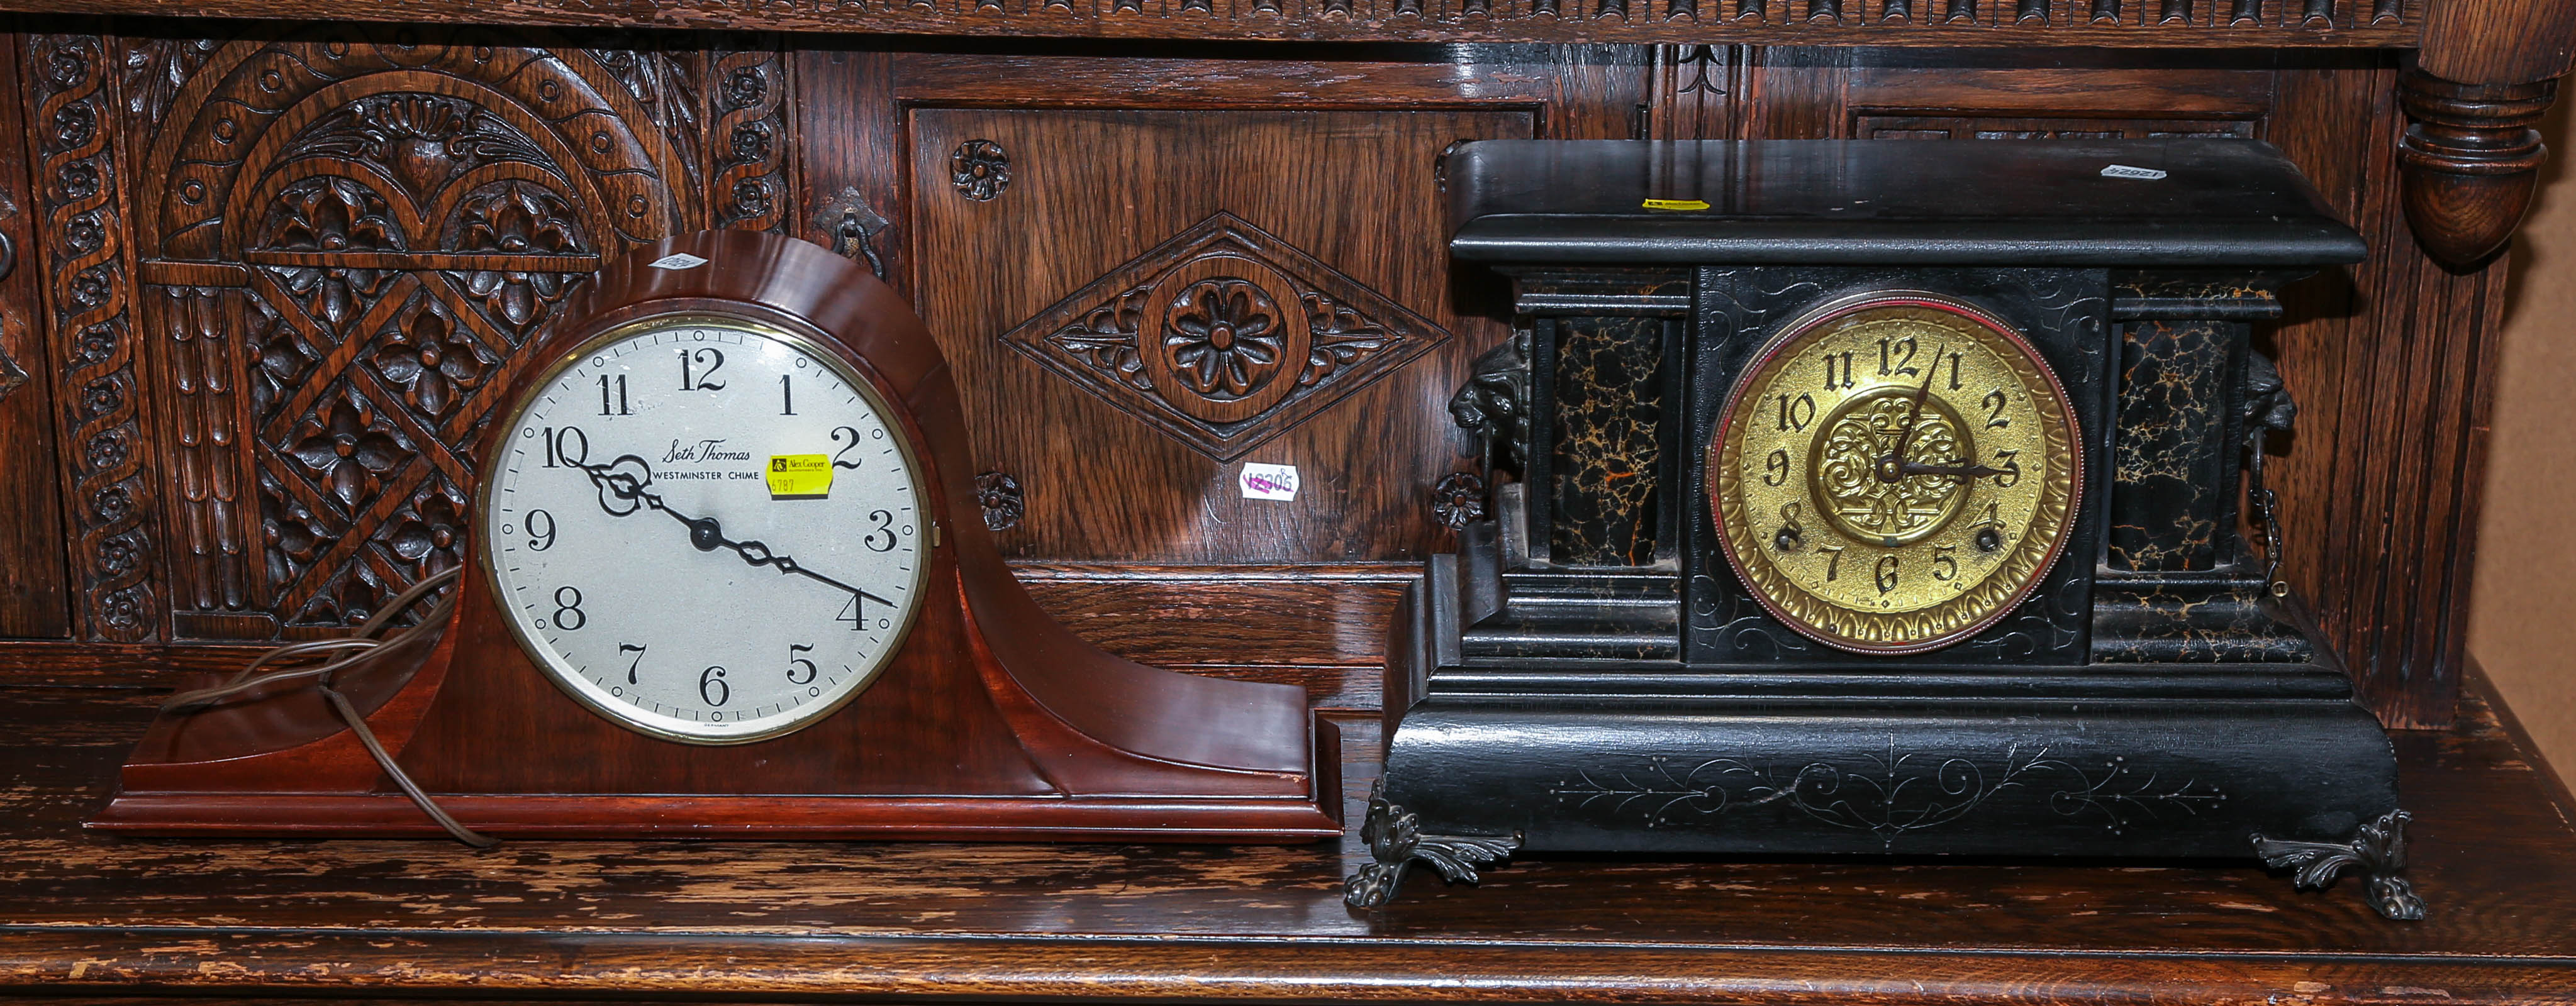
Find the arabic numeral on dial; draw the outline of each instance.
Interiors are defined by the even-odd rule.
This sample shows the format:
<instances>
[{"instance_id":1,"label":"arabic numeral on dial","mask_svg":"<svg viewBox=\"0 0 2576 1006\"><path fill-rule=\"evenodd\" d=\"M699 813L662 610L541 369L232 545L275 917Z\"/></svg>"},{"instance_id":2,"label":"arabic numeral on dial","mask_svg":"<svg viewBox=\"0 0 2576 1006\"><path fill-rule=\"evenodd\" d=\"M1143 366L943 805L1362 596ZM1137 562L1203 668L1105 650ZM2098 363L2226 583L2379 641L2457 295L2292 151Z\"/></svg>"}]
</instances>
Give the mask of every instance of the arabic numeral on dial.
<instances>
[{"instance_id":1,"label":"arabic numeral on dial","mask_svg":"<svg viewBox=\"0 0 2576 1006\"><path fill-rule=\"evenodd\" d=\"M897 536L892 526L893 514L889 511L880 509L870 512L869 519L877 523L877 527L871 530L862 538L862 544L870 550L882 553L891 551L897 543Z\"/></svg>"},{"instance_id":2,"label":"arabic numeral on dial","mask_svg":"<svg viewBox=\"0 0 2576 1006\"><path fill-rule=\"evenodd\" d=\"M1774 449L1766 460L1765 473L1762 478L1763 485L1775 487L1783 485L1789 476L1791 465L1789 455L1785 449Z\"/></svg>"},{"instance_id":3,"label":"arabic numeral on dial","mask_svg":"<svg viewBox=\"0 0 2576 1006\"><path fill-rule=\"evenodd\" d=\"M628 406L626 376L621 374L614 377L612 406L612 378L608 375L601 375L598 379L601 396L601 416L623 415L633 415Z\"/></svg>"},{"instance_id":4,"label":"arabic numeral on dial","mask_svg":"<svg viewBox=\"0 0 2576 1006\"><path fill-rule=\"evenodd\" d=\"M852 632L862 631L865 627L865 615L863 595L854 593L849 601L833 620L848 623Z\"/></svg>"},{"instance_id":5,"label":"arabic numeral on dial","mask_svg":"<svg viewBox=\"0 0 2576 1006\"><path fill-rule=\"evenodd\" d=\"M1876 587L1881 594L1886 594L1895 589L1899 581L1899 558L1893 554L1880 557L1875 567Z\"/></svg>"},{"instance_id":6,"label":"arabic numeral on dial","mask_svg":"<svg viewBox=\"0 0 2576 1006\"><path fill-rule=\"evenodd\" d=\"M1787 394L1775 395L1778 405L1778 431L1803 431L1814 420L1816 408L1812 395L1803 393L1792 399Z\"/></svg>"},{"instance_id":7,"label":"arabic numeral on dial","mask_svg":"<svg viewBox=\"0 0 2576 1006\"><path fill-rule=\"evenodd\" d=\"M1830 353L1823 355L1824 372L1823 389L1829 391L1853 388L1856 382L1853 373L1853 352L1846 351L1838 354Z\"/></svg>"},{"instance_id":8,"label":"arabic numeral on dial","mask_svg":"<svg viewBox=\"0 0 2576 1006\"><path fill-rule=\"evenodd\" d=\"M578 631L587 625L587 616L580 608L583 598L581 592L576 588L568 585L559 588L554 594L554 601L558 606L550 617L555 626L566 631Z\"/></svg>"},{"instance_id":9,"label":"arabic numeral on dial","mask_svg":"<svg viewBox=\"0 0 2576 1006\"><path fill-rule=\"evenodd\" d=\"M860 433L855 427L841 426L833 429L830 434L831 442L837 444L847 435L848 444L840 448L834 455L832 462L835 468L859 469L860 465L857 461L844 460L843 456L860 445Z\"/></svg>"},{"instance_id":10,"label":"arabic numeral on dial","mask_svg":"<svg viewBox=\"0 0 2576 1006\"><path fill-rule=\"evenodd\" d=\"M579 428L570 426L559 428L549 426L542 429L541 438L545 443L546 456L544 468L575 467L586 465L589 445L586 433Z\"/></svg>"},{"instance_id":11,"label":"arabic numeral on dial","mask_svg":"<svg viewBox=\"0 0 2576 1006\"><path fill-rule=\"evenodd\" d=\"M1958 569L1956 559L1950 554L1955 550L1955 546L1941 545L1934 548L1933 564L1935 568L1933 575L1936 580L1947 582L1956 579Z\"/></svg>"},{"instance_id":12,"label":"arabic numeral on dial","mask_svg":"<svg viewBox=\"0 0 2576 1006\"><path fill-rule=\"evenodd\" d=\"M2002 429L2010 427L2010 419L2001 416L2001 412L2009 404L2009 396L2001 389L1990 390L1981 403L1989 409L1989 416L1985 429Z\"/></svg>"},{"instance_id":13,"label":"arabic numeral on dial","mask_svg":"<svg viewBox=\"0 0 2576 1006\"><path fill-rule=\"evenodd\" d=\"M782 397L782 411L781 415L792 416L796 414L793 408L791 379L792 375L780 374Z\"/></svg>"},{"instance_id":14,"label":"arabic numeral on dial","mask_svg":"<svg viewBox=\"0 0 2576 1006\"><path fill-rule=\"evenodd\" d=\"M701 347L694 349L683 348L678 351L681 367L680 391L702 390L721 391L727 386L724 382L712 380L713 375L723 366L725 359L721 351L712 347Z\"/></svg>"},{"instance_id":15,"label":"arabic numeral on dial","mask_svg":"<svg viewBox=\"0 0 2576 1006\"><path fill-rule=\"evenodd\" d=\"M789 645L790 656L788 662L787 679L791 684L804 685L812 683L817 678L818 668L814 662L798 655L813 651L813 646L802 644Z\"/></svg>"},{"instance_id":16,"label":"arabic numeral on dial","mask_svg":"<svg viewBox=\"0 0 2576 1006\"><path fill-rule=\"evenodd\" d=\"M1921 371L1912 364L1919 353L1919 343L1913 335L1893 339L1885 338L1878 340L1880 361L1878 372L1879 376L1919 376Z\"/></svg>"},{"instance_id":17,"label":"arabic numeral on dial","mask_svg":"<svg viewBox=\"0 0 2576 1006\"><path fill-rule=\"evenodd\" d=\"M1828 566L1825 578L1827 582L1833 582L1838 578L1839 560L1845 546L1825 546L1818 549L1819 553L1824 554L1828 557Z\"/></svg>"},{"instance_id":18,"label":"arabic numeral on dial","mask_svg":"<svg viewBox=\"0 0 2576 1006\"><path fill-rule=\"evenodd\" d=\"M1952 352L1946 355L1951 367L1951 374L1948 383L1948 390L1956 391L1961 389L1960 369L1962 361L1962 354L1958 352Z\"/></svg>"},{"instance_id":19,"label":"arabic numeral on dial","mask_svg":"<svg viewBox=\"0 0 2576 1006\"><path fill-rule=\"evenodd\" d=\"M2017 483L2022 475L2016 459L2018 450L1999 449L1995 452L2000 472L1992 477L1997 488L2009 488Z\"/></svg>"},{"instance_id":20,"label":"arabic numeral on dial","mask_svg":"<svg viewBox=\"0 0 2576 1006\"><path fill-rule=\"evenodd\" d=\"M628 681L630 685L638 684L638 670L640 666L640 662L648 646L624 643L620 643L618 649L621 654L632 652L635 655L629 666Z\"/></svg>"},{"instance_id":21,"label":"arabic numeral on dial","mask_svg":"<svg viewBox=\"0 0 2576 1006\"><path fill-rule=\"evenodd\" d=\"M730 697L730 689L724 678L727 671L721 666L709 666L702 673L698 686L701 699L707 706L720 707L726 704Z\"/></svg>"},{"instance_id":22,"label":"arabic numeral on dial","mask_svg":"<svg viewBox=\"0 0 2576 1006\"><path fill-rule=\"evenodd\" d=\"M530 536L529 547L531 551L545 551L551 548L556 536L556 521L546 509L539 508L530 510L526 516L525 527Z\"/></svg>"}]
</instances>

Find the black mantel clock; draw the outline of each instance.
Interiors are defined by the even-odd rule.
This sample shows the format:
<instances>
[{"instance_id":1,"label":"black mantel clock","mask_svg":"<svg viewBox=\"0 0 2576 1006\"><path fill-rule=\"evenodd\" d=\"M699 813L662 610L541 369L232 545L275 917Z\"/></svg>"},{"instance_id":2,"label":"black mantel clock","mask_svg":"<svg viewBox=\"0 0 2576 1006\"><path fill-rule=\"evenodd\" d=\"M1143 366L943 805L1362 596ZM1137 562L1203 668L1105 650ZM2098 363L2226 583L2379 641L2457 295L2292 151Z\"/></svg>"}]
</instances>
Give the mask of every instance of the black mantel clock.
<instances>
[{"instance_id":1,"label":"black mantel clock","mask_svg":"<svg viewBox=\"0 0 2576 1006\"><path fill-rule=\"evenodd\" d=\"M2280 285L2365 252L2279 152L2257 141L1481 142L1456 149L1447 169L1456 259L1509 277L1519 324L1452 404L1514 475L1406 597L1389 651L1385 774L1362 830L1375 856L1346 885L1353 906L1384 904L1414 860L1458 881L1515 851L2238 858L2292 868L2311 887L2355 868L2383 916L2418 919L2424 907L2405 882L2393 750L2287 589L2240 533L2240 483L2270 529L2260 445L2294 411L2249 328L2278 314Z\"/></svg>"}]
</instances>

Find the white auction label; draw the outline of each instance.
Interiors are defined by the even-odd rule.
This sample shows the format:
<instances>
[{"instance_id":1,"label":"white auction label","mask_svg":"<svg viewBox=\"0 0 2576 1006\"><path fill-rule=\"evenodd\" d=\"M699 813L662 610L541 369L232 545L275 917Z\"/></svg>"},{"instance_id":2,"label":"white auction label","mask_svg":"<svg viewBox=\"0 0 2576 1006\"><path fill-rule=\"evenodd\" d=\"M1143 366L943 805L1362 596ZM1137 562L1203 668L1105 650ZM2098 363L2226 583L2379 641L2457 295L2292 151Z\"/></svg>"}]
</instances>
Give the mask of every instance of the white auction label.
<instances>
[{"instance_id":1,"label":"white auction label","mask_svg":"<svg viewBox=\"0 0 2576 1006\"><path fill-rule=\"evenodd\" d=\"M1294 501L1300 484L1297 469L1292 465L1248 463L1242 467L1238 480L1243 498L1284 501Z\"/></svg>"},{"instance_id":2,"label":"white auction label","mask_svg":"<svg viewBox=\"0 0 2576 1006\"><path fill-rule=\"evenodd\" d=\"M2167 177L2169 173L2164 170L2114 164L2104 167L2099 173L2105 177L2142 180L2159 180Z\"/></svg>"},{"instance_id":3,"label":"white auction label","mask_svg":"<svg viewBox=\"0 0 2576 1006\"><path fill-rule=\"evenodd\" d=\"M686 253L675 253L653 261L649 265L654 268L669 270L684 270L706 264L709 260L705 258Z\"/></svg>"}]
</instances>

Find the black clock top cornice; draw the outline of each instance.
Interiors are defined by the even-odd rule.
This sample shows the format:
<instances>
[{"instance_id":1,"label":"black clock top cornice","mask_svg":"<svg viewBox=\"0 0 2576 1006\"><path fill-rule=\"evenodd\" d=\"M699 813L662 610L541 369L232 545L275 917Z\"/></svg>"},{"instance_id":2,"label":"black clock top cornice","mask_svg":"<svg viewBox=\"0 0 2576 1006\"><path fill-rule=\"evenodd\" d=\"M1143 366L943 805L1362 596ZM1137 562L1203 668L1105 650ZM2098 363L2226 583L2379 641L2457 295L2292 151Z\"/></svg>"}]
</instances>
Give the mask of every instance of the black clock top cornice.
<instances>
[{"instance_id":1,"label":"black clock top cornice","mask_svg":"<svg viewBox=\"0 0 2576 1006\"><path fill-rule=\"evenodd\" d=\"M2365 248L2275 147L2253 140L2191 138L2093 141L1484 141L1458 148L1446 169L1456 257L1487 262L1762 264L1901 264L2095 266L2223 265L2308 267L2360 261Z\"/></svg>"}]
</instances>

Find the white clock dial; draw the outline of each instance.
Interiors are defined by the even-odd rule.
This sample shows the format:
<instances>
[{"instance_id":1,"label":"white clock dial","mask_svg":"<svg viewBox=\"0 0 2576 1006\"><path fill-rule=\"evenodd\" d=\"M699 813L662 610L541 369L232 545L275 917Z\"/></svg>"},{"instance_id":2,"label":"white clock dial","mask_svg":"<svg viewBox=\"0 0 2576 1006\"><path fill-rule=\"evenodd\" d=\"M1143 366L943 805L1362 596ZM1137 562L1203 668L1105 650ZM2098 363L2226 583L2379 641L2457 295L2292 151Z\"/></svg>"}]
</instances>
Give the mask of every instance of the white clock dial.
<instances>
[{"instance_id":1,"label":"white clock dial","mask_svg":"<svg viewBox=\"0 0 2576 1006\"><path fill-rule=\"evenodd\" d=\"M525 650L560 687L601 714L641 732L694 743L739 743L777 736L811 723L863 691L898 648L918 607L930 533L922 483L902 429L869 385L802 339L737 320L692 316L655 319L613 331L578 349L516 406L495 457L487 460L480 530L498 604Z\"/></svg>"}]
</instances>

